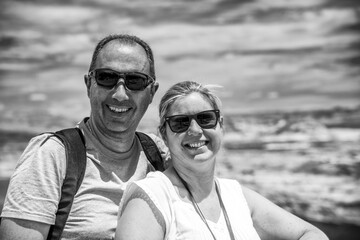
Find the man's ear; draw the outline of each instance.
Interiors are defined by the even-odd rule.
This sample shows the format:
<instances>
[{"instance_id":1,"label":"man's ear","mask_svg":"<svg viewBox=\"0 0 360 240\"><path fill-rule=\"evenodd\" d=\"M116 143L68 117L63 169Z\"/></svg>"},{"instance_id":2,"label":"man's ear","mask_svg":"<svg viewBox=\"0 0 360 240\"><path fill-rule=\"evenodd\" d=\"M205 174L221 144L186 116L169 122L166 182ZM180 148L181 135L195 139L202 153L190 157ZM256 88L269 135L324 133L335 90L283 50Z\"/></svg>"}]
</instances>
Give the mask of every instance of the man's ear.
<instances>
[{"instance_id":1,"label":"man's ear","mask_svg":"<svg viewBox=\"0 0 360 240\"><path fill-rule=\"evenodd\" d=\"M87 89L87 93L88 97L90 97L90 93L91 79L88 74L85 74L84 77L84 81Z\"/></svg>"},{"instance_id":2,"label":"man's ear","mask_svg":"<svg viewBox=\"0 0 360 240\"><path fill-rule=\"evenodd\" d=\"M150 93L150 98L151 96L150 103L151 103L155 94L157 91L159 87L159 83L158 82L154 82L151 86Z\"/></svg>"}]
</instances>

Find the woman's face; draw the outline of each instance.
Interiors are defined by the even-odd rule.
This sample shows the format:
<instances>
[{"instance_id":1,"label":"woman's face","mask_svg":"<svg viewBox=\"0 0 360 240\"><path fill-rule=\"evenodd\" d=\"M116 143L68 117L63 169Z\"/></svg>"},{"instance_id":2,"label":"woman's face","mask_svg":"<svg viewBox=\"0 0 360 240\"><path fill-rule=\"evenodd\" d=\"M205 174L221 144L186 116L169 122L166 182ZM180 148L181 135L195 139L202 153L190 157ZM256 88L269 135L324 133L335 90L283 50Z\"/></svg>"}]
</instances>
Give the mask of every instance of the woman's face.
<instances>
[{"instance_id":1,"label":"woman's face","mask_svg":"<svg viewBox=\"0 0 360 240\"><path fill-rule=\"evenodd\" d=\"M220 148L223 134L222 129L218 122L214 128L206 129L202 129L194 119L192 119L189 127L185 132L179 133L174 133L166 122L166 137L165 141L169 148L172 160L174 164L185 163L185 164L202 163L207 161L210 159L214 159ZM192 94L180 98L173 103L167 116L182 115L192 115L201 112L214 109L209 100L199 93L190 93Z\"/></svg>"}]
</instances>

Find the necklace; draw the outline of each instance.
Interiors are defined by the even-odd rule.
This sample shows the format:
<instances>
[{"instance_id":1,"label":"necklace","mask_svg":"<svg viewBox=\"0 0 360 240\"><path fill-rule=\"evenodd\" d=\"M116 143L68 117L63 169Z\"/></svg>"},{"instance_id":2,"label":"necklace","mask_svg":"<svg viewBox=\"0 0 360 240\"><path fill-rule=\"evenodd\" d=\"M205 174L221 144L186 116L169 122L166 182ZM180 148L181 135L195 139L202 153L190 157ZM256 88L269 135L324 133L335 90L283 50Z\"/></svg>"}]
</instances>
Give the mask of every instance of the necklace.
<instances>
[{"instance_id":1,"label":"necklace","mask_svg":"<svg viewBox=\"0 0 360 240\"><path fill-rule=\"evenodd\" d=\"M174 169L179 178L187 191L188 191L190 198L191 202L195 209L198 214L207 227L211 234L214 239L216 240L216 238L213 232L208 224L206 219L203 214L200 208L196 202L189 188L187 183L182 179L175 169ZM227 212L223 203L220 193L217 180L216 182L215 180L215 185L216 191L220 204L226 223L229 233L231 240L235 240L235 239L230 222L228 216Z\"/></svg>"}]
</instances>

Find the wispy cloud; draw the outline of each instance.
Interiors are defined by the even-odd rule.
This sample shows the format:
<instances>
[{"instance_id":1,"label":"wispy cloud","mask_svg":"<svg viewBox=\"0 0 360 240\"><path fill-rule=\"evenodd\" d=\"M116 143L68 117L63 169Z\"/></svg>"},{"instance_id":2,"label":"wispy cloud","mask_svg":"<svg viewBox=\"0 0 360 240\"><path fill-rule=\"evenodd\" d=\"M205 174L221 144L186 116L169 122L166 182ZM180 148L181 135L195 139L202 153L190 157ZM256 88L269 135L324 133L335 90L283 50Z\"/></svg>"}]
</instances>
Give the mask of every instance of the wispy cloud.
<instances>
[{"instance_id":1,"label":"wispy cloud","mask_svg":"<svg viewBox=\"0 0 360 240\"><path fill-rule=\"evenodd\" d=\"M111 33L126 33L135 34L148 41L154 50L157 73L161 88L155 98L154 105L158 103L160 97L169 86L178 81L187 80L196 80L204 83L217 84L224 86L220 94L224 102L224 108L240 111L251 111L288 109L325 108L341 105L354 106L359 104L360 86L356 77L360 70L355 63L360 56L356 46L360 46L359 35L356 26L360 24L359 10L360 6L356 2L338 5L338 1L314 0L273 1L261 0L254 1L216 0L182 1L156 0L151 2L138 0L130 1L101 0L45 1L5 0L1 3L0 68L0 94L1 112L10 111L8 102L13 100L12 109L17 103L22 104L30 99L40 102L44 99L50 102L52 113L87 115L89 111L82 78L88 67L93 49L100 38ZM16 90L24 95L23 102L5 94L10 91L16 97ZM69 103L81 101L82 110ZM58 102L62 95L67 97L66 101ZM17 88L11 87L13 81L18 82ZM51 96L45 92L51 92Z\"/></svg>"}]
</instances>

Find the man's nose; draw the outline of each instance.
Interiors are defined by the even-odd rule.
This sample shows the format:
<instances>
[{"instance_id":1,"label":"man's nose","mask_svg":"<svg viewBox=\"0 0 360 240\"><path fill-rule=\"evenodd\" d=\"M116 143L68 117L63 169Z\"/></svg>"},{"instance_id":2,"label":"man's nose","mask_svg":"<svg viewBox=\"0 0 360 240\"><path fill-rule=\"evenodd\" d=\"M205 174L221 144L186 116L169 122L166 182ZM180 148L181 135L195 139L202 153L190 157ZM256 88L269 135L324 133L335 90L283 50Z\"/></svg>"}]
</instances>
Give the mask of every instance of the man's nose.
<instances>
[{"instance_id":1,"label":"man's nose","mask_svg":"<svg viewBox=\"0 0 360 240\"><path fill-rule=\"evenodd\" d=\"M112 97L119 101L129 100L127 99L129 99L127 89L126 91L125 83L123 78L120 78L117 84L114 88L116 88L113 90L115 90Z\"/></svg>"},{"instance_id":2,"label":"man's nose","mask_svg":"<svg viewBox=\"0 0 360 240\"><path fill-rule=\"evenodd\" d=\"M203 130L202 129L198 124L195 119L192 119L190 123L190 125L188 131L188 135L196 135L201 134Z\"/></svg>"}]
</instances>

